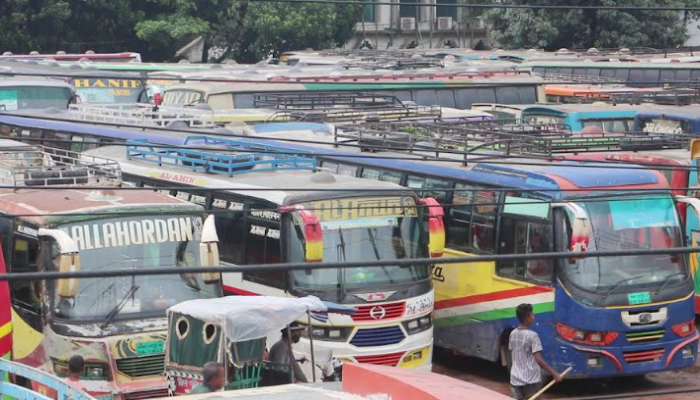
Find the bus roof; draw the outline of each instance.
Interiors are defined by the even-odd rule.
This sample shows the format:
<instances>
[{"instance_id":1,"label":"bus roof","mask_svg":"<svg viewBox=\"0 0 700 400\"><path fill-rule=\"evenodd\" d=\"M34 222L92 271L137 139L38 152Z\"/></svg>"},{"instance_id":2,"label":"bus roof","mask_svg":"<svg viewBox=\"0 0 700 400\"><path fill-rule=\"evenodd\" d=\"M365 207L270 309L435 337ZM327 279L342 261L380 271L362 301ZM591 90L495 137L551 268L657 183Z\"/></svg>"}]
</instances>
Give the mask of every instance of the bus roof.
<instances>
[{"instance_id":1,"label":"bus roof","mask_svg":"<svg viewBox=\"0 0 700 400\"><path fill-rule=\"evenodd\" d=\"M4 79L0 78L0 87L52 87L61 88L72 89L71 85L63 81L57 79L27 78L8 78L10 77Z\"/></svg>"},{"instance_id":2,"label":"bus roof","mask_svg":"<svg viewBox=\"0 0 700 400\"><path fill-rule=\"evenodd\" d=\"M608 117L634 117L638 111L650 107L643 105L614 105L607 104L603 105L585 104L563 104L559 105L534 105L523 109L523 114L544 113L564 116L568 114L589 115L593 115L599 117L607 116Z\"/></svg>"},{"instance_id":3,"label":"bus roof","mask_svg":"<svg viewBox=\"0 0 700 400\"><path fill-rule=\"evenodd\" d=\"M541 61L533 60L520 64L518 67L519 70L529 70L533 68L554 68L559 67L559 68L612 69L696 69L700 69L700 64L684 63L658 63L636 62L622 62L624 63L612 62L599 63L591 62L583 62Z\"/></svg>"},{"instance_id":4,"label":"bus roof","mask_svg":"<svg viewBox=\"0 0 700 400\"><path fill-rule=\"evenodd\" d=\"M109 218L105 213L112 213L117 214L146 209L166 212L175 208L202 211L201 207L186 202L173 197L153 192L131 190L113 192L113 188L107 187L101 192L90 189L57 189L47 190L40 187L33 189L0 189L0 209L11 214L25 215L42 214L25 218L37 224L57 223L65 219L74 219L78 216L87 219L83 214L96 213L96 217ZM77 214L72 217L66 214ZM59 214L54 216L50 214Z\"/></svg>"},{"instance_id":5,"label":"bus roof","mask_svg":"<svg viewBox=\"0 0 700 400\"><path fill-rule=\"evenodd\" d=\"M118 162L124 173L181 183L185 182L191 185L212 188L231 188L231 192L267 200L280 205L286 205L332 197L350 197L366 189L377 191L385 190L389 192L404 188L398 185L387 182L377 181L371 181L343 175L335 175L327 172L297 171L278 171L258 172L254 170L229 177L222 175L195 172L186 169L169 166L158 166L154 164L127 159L126 150L123 146L106 146L87 151L86 155L107 157ZM357 192L348 192L353 189Z\"/></svg>"},{"instance_id":6,"label":"bus roof","mask_svg":"<svg viewBox=\"0 0 700 400\"><path fill-rule=\"evenodd\" d=\"M649 118L670 117L679 119L700 120L700 105L695 104L680 107L676 106L658 106L643 108L645 109L639 111L637 115L641 118Z\"/></svg>"}]
</instances>

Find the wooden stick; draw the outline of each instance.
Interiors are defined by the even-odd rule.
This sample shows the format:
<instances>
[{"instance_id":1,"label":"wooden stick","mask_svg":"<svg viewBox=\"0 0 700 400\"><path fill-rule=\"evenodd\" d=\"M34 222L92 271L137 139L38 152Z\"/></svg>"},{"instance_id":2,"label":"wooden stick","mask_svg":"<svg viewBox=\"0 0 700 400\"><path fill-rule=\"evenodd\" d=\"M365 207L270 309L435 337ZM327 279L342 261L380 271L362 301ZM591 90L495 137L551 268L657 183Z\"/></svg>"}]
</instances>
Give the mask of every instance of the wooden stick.
<instances>
[{"instance_id":1,"label":"wooden stick","mask_svg":"<svg viewBox=\"0 0 700 400\"><path fill-rule=\"evenodd\" d=\"M535 394L528 399L529 400L535 400L555 384L556 382L557 381L553 380L551 382L541 389ZM568 367L567 369L560 374L562 378L569 373L572 369L572 367Z\"/></svg>"}]
</instances>

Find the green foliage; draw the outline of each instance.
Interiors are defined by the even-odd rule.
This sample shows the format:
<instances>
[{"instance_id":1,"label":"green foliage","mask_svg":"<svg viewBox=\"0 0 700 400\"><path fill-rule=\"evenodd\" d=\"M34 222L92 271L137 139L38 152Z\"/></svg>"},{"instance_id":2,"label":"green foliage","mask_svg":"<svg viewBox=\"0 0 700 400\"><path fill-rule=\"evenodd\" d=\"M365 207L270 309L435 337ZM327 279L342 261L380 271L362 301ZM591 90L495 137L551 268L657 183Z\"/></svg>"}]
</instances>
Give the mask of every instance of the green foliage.
<instances>
[{"instance_id":1,"label":"green foliage","mask_svg":"<svg viewBox=\"0 0 700 400\"><path fill-rule=\"evenodd\" d=\"M492 38L505 48L526 48L533 47L554 50L561 48L579 48L644 47L667 48L682 45L687 35L687 29L683 19L697 16L690 14L686 15L673 11L571 10L553 10L491 9L483 15L492 24ZM511 0L510 4L535 5L595 6L626 6L635 7L646 6L661 7L665 6L696 7L700 4L699 0Z\"/></svg>"}]
</instances>

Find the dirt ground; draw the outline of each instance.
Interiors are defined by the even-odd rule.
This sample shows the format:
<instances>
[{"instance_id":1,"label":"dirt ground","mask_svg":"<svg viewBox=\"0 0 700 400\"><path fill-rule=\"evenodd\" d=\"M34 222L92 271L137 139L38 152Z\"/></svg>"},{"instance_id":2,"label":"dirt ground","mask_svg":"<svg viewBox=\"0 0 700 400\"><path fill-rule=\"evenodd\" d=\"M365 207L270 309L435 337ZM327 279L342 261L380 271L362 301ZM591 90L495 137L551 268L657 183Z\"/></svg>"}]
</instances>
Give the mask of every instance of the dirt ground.
<instances>
[{"instance_id":1,"label":"dirt ground","mask_svg":"<svg viewBox=\"0 0 700 400\"><path fill-rule=\"evenodd\" d=\"M683 370L651 374L643 377L618 378L612 379L576 381L566 381L554 387L544 395L542 399L582 399L605 395L645 394L693 389L698 389L695 393L636 396L627 399L687 400L700 398L700 361L693 367ZM510 392L506 370L499 365L474 358L462 357L442 353L438 350L435 355L433 371L482 386L509 396Z\"/></svg>"}]
</instances>

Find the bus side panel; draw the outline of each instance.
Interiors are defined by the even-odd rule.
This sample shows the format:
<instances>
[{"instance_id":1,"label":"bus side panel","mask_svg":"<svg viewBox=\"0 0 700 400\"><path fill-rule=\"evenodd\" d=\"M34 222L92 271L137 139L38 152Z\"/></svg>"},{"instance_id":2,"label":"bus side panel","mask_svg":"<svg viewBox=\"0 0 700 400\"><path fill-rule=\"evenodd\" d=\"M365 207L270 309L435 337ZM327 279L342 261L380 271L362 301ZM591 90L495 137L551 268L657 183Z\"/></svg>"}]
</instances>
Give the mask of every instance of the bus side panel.
<instances>
[{"instance_id":1,"label":"bus side panel","mask_svg":"<svg viewBox=\"0 0 700 400\"><path fill-rule=\"evenodd\" d=\"M686 211L684 215L686 220L686 231L687 243L692 247L700 247L700 219L695 214L692 207L686 207ZM689 266L691 274L693 278L695 293L695 309L696 315L700 314L700 278L698 268L700 265L700 253L689 254ZM698 159L692 161L692 167L688 179L688 196L695 197L700 189L697 185L698 179L697 167L698 165Z\"/></svg>"},{"instance_id":2,"label":"bus side panel","mask_svg":"<svg viewBox=\"0 0 700 400\"><path fill-rule=\"evenodd\" d=\"M554 306L554 291L550 288L537 286L500 277L495 274L495 265L492 261L460 264L446 264L436 266L433 275L436 291L435 322L435 345L463 354L472 355L492 361L499 359L499 349L503 335L518 325L515 315L515 308L522 303L529 303L533 304L537 320L536 330L544 337L551 337L551 330ZM445 257L458 257L470 255L446 248Z\"/></svg>"},{"instance_id":3,"label":"bus side panel","mask_svg":"<svg viewBox=\"0 0 700 400\"><path fill-rule=\"evenodd\" d=\"M10 298L9 285L8 281L0 281L0 357L7 359L11 359L12 341L12 315ZM0 273L7 273L2 251L0 251Z\"/></svg>"}]
</instances>

